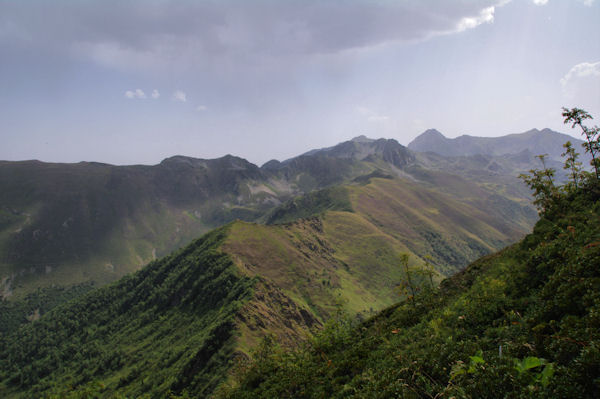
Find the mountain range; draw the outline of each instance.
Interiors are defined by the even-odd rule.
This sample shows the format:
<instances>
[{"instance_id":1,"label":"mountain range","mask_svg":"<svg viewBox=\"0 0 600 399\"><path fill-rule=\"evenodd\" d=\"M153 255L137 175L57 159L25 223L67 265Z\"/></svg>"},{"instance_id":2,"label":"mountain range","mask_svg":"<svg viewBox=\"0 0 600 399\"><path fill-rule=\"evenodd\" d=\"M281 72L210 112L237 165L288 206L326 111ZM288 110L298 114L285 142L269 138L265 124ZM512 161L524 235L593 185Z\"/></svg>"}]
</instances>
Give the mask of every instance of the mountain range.
<instances>
[{"instance_id":1,"label":"mountain range","mask_svg":"<svg viewBox=\"0 0 600 399\"><path fill-rule=\"evenodd\" d=\"M517 241L529 231L539 216L531 206L528 191L514 174L534 166L521 154L485 154L450 156L412 151L392 140L359 137L329 148L314 150L286 161L271 161L260 167L232 155L211 161L177 156L153 166L115 166L95 163L47 164L35 161L0 163L2 278L5 299L0 304L0 342L3 348L0 364L0 389L7 397L60 396L207 396L226 379L233 361L243 363L267 335L287 347L294 347L325 326L341 310L362 320L395 303L399 297L413 297L415 287L430 286L459 271L474 260Z\"/></svg>"},{"instance_id":2,"label":"mountain range","mask_svg":"<svg viewBox=\"0 0 600 399\"><path fill-rule=\"evenodd\" d=\"M462 271L443 281L438 288L426 281L418 292L362 322L345 315L338 315L304 345L292 350L280 347L275 340L265 339L251 359L230 372L230 380L223 384L213 397L220 399L251 398L434 398L597 398L600 391L600 354L597 348L600 338L600 324L597 316L600 302L600 187L597 177L590 174L587 183L573 190L571 185L562 186L543 210L534 230L521 241L494 254L480 258Z\"/></svg>"},{"instance_id":3,"label":"mountain range","mask_svg":"<svg viewBox=\"0 0 600 399\"><path fill-rule=\"evenodd\" d=\"M547 154L549 159L560 162L563 151L562 145L568 141L572 142L577 149L581 148L582 141L571 136L553 131L547 128L542 130L532 129L523 133L513 134L497 137L480 137L465 135L454 138L448 138L435 129L429 129L414 139L408 146L410 150L421 152L433 152L445 156L495 155L500 156L510 154L529 154L534 155Z\"/></svg>"},{"instance_id":4,"label":"mountain range","mask_svg":"<svg viewBox=\"0 0 600 399\"><path fill-rule=\"evenodd\" d=\"M206 160L180 156L169 157L157 165L115 166L101 163L53 164L36 161L0 162L0 287L3 298L19 292L29 292L39 286L74 284L92 280L100 284L112 281L177 248L211 229L237 219L264 222L275 209L298 196L341 184L353 184L378 174L420 183L424 187L451 195L464 202L459 187L464 184L475 190L464 178L474 180L473 174L487 173L477 181L479 191L466 202L480 210L484 202L495 203L504 209L526 207L529 192L514 176L532 166L532 160L526 157L518 164L499 156L478 155L459 160L462 166L456 167L457 159L414 152L392 140L373 140L362 136L332 147L312 151L282 162L274 160L259 167L243 159L229 155L218 159ZM536 217L530 208L524 218L512 218L513 240L527 231ZM464 261L444 266L454 269L466 266Z\"/></svg>"}]
</instances>

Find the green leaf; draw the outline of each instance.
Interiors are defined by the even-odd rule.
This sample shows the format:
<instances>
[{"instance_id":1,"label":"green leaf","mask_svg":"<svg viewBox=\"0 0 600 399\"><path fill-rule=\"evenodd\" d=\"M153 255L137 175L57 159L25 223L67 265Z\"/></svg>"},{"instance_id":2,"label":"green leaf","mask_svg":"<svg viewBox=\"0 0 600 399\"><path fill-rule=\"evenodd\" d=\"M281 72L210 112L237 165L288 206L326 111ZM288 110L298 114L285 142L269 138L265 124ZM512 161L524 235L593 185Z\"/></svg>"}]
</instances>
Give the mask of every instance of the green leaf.
<instances>
[{"instance_id":1,"label":"green leaf","mask_svg":"<svg viewBox=\"0 0 600 399\"><path fill-rule=\"evenodd\" d=\"M472 367L477 364L484 364L485 362L485 360L483 358L483 354L481 350L478 350L476 354L474 356L470 356L471 364Z\"/></svg>"},{"instance_id":2,"label":"green leaf","mask_svg":"<svg viewBox=\"0 0 600 399\"><path fill-rule=\"evenodd\" d=\"M450 381L454 380L457 376L464 374L467 372L464 364L461 360L460 362L458 362L452 366L450 376L451 376Z\"/></svg>"},{"instance_id":3,"label":"green leaf","mask_svg":"<svg viewBox=\"0 0 600 399\"><path fill-rule=\"evenodd\" d=\"M519 373L541 366L547 362L543 359L542 359L535 357L527 357L522 360L515 359L515 367L514 367Z\"/></svg>"},{"instance_id":4,"label":"green leaf","mask_svg":"<svg viewBox=\"0 0 600 399\"><path fill-rule=\"evenodd\" d=\"M540 380L543 387L545 387L549 384L550 380L554 373L554 370L553 363L550 363L546 364L542 372L538 376Z\"/></svg>"}]
</instances>

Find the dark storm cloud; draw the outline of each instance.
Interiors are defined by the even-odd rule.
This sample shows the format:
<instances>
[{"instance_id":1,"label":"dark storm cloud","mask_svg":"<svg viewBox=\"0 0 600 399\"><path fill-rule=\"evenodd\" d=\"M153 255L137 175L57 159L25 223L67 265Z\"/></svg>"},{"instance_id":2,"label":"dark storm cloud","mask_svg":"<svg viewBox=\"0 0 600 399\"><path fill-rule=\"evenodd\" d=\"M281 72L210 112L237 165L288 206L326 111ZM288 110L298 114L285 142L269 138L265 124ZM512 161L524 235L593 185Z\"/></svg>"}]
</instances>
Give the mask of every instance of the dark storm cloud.
<instances>
[{"instance_id":1,"label":"dark storm cloud","mask_svg":"<svg viewBox=\"0 0 600 399\"><path fill-rule=\"evenodd\" d=\"M202 58L218 58L266 56L279 58L291 55L330 54L357 48L373 46L392 41L410 41L424 39L434 35L460 31L493 19L493 6L498 4L499 0L424 1L200 1L108 1L40 1L0 2L0 45L32 46L91 57L101 62L123 66L138 67L143 64L182 62L208 62Z\"/></svg>"}]
</instances>

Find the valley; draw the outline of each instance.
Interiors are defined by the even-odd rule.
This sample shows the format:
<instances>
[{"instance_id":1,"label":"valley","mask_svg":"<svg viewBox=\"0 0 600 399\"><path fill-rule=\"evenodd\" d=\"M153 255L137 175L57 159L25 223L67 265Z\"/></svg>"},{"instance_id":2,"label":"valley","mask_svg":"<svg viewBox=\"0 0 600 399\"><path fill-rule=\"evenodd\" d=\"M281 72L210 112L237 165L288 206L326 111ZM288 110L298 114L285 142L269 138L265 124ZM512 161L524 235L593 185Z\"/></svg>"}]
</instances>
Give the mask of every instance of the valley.
<instances>
[{"instance_id":1,"label":"valley","mask_svg":"<svg viewBox=\"0 0 600 399\"><path fill-rule=\"evenodd\" d=\"M396 303L461 271L469 262L505 247L525 236L538 217L524 191L511 176L492 169L478 179L469 179L469 173L484 161L483 156L463 157L458 165L471 165L465 168L431 167L436 162L457 165L456 159L411 152L394 141L359 138L331 148L317 150L286 162L256 167L238 158L228 157L210 162L176 157L161 163L178 172L141 167L90 166L98 175L62 175L70 168L87 170L90 165L55 165L66 189L42 196L44 185L29 201L41 210L27 212L28 223L16 235L47 222L46 227L76 211L88 224L76 223L81 217L70 217L78 236L74 238L67 222L61 223L62 234L47 229L43 240L32 241L22 257L55 253L83 260L73 269L62 265L41 274L24 275L16 295L2 302L2 338L6 344L0 386L9 397L25 395L79 396L98 391L103 397L157 395L207 396L228 379L231 362L245 362L268 336L287 348L296 348L327 325L342 312L357 320L366 320ZM185 238L224 223L167 256L151 261L144 267L137 262L113 269L101 279L91 259L115 255L110 248L129 248L139 261L144 247L149 260ZM119 238L89 239L97 231L110 230L110 223L129 225ZM127 179L107 189L117 174L140 177L135 190ZM58 219L53 218L66 197L71 201ZM15 253L19 240L2 242ZM73 243L88 243L83 251ZM488 165L503 161L497 158L486 161ZM138 208L136 200L149 205ZM60 279L62 271L70 277Z\"/></svg>"},{"instance_id":2,"label":"valley","mask_svg":"<svg viewBox=\"0 0 600 399\"><path fill-rule=\"evenodd\" d=\"M127 0L89 1L0 1L0 399L600 399L600 128L592 115L600 115L600 0L302 1Z\"/></svg>"},{"instance_id":3,"label":"valley","mask_svg":"<svg viewBox=\"0 0 600 399\"><path fill-rule=\"evenodd\" d=\"M0 184L3 188L0 198L0 269L2 297L22 296L40 287L55 285L67 286L92 281L101 286L139 268L153 259L163 256L209 230L234 220L264 222L275 221L287 202L320 190L346 184L357 184L371 176L388 176L407 180L465 201L477 212L495 203L494 208L515 221L513 241L527 231L535 219L534 211L526 210L529 192L515 176L533 166L536 159L527 156L519 164L496 157L478 155L457 159L412 152L393 140L357 138L333 147L313 151L283 162L271 161L260 168L240 158L228 156L210 161L178 156L167 159L155 166L116 166L96 163L50 164L34 161L0 162ZM328 205L316 198L304 206L309 209L288 215L288 221L311 214ZM514 218L513 212L528 214ZM459 266L455 263L443 265L448 268ZM465 188L470 196L462 196Z\"/></svg>"}]
</instances>

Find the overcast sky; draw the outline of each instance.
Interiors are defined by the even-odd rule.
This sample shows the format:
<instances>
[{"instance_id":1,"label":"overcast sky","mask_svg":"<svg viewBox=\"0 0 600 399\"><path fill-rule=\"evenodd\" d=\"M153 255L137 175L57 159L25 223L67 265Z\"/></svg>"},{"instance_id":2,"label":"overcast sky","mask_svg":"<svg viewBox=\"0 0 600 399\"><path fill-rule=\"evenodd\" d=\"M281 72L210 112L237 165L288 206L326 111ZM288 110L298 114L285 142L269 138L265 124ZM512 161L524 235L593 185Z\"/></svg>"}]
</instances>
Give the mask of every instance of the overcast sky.
<instances>
[{"instance_id":1,"label":"overcast sky","mask_svg":"<svg viewBox=\"0 0 600 399\"><path fill-rule=\"evenodd\" d=\"M579 136L561 121L561 106L582 106L600 120L600 0L402 0L192 1L140 0L16 1L0 0L0 160L36 159L57 162L97 161L118 164L154 164L176 153L206 159L235 154L260 165L270 159L286 159L311 149L333 145L361 134L376 138L393 138L405 145L427 128L436 128L450 138L462 135L495 136L546 127Z\"/></svg>"}]
</instances>

